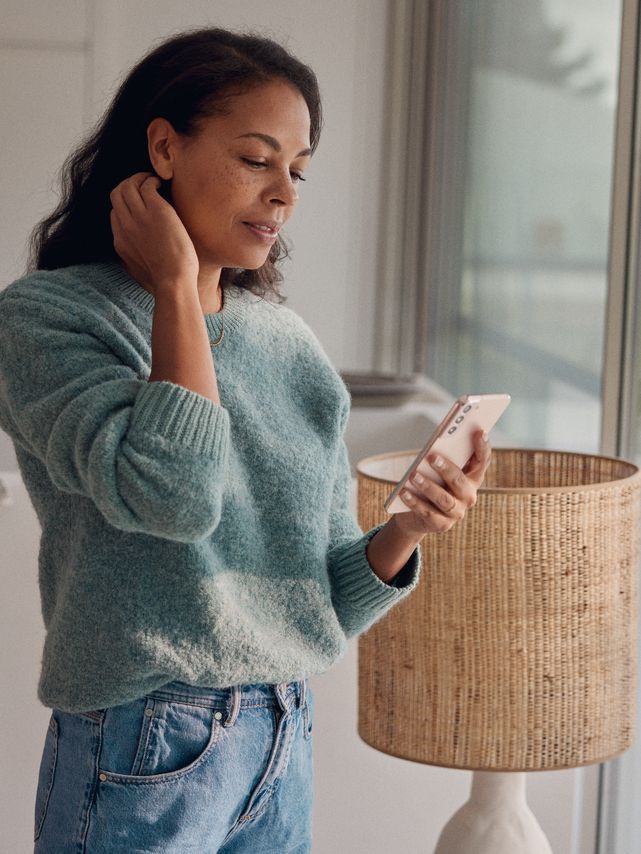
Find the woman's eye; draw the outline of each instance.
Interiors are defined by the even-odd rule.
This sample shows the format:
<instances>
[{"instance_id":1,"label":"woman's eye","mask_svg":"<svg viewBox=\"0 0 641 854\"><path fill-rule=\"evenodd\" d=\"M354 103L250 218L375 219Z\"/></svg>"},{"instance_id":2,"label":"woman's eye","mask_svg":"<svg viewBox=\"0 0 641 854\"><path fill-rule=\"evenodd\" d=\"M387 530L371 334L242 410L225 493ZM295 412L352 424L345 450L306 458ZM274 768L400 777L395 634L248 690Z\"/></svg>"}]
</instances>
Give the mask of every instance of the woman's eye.
<instances>
[{"instance_id":1,"label":"woman's eye","mask_svg":"<svg viewBox=\"0 0 641 854\"><path fill-rule=\"evenodd\" d=\"M262 167L267 166L267 164L263 162L253 160L249 158L242 157L241 159L246 163L251 166L256 167Z\"/></svg>"},{"instance_id":2,"label":"woman's eye","mask_svg":"<svg viewBox=\"0 0 641 854\"><path fill-rule=\"evenodd\" d=\"M248 165L256 169L261 168L267 168L269 165L269 163L261 161L257 161L250 158L245 157L241 157L241 160ZM300 172L296 171L291 171L290 174L291 178L296 182L303 181L303 182L307 179Z\"/></svg>"}]
</instances>

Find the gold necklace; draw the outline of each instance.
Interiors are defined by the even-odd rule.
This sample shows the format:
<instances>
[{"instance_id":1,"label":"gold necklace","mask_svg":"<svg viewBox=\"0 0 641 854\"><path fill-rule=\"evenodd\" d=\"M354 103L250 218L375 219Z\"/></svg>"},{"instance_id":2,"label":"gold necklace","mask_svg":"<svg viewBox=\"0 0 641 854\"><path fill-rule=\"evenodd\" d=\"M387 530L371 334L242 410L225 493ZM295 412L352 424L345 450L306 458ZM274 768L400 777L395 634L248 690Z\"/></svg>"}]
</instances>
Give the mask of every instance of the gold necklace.
<instances>
[{"instance_id":1,"label":"gold necklace","mask_svg":"<svg viewBox=\"0 0 641 854\"><path fill-rule=\"evenodd\" d=\"M215 347L219 345L223 339L224 335L224 290L221 290L221 332L220 336L217 341L212 341L211 337L209 340L211 347Z\"/></svg>"},{"instance_id":2,"label":"gold necklace","mask_svg":"<svg viewBox=\"0 0 641 854\"><path fill-rule=\"evenodd\" d=\"M222 325L224 322L224 318L221 318L221 332L220 336L217 341L213 342L211 338L209 339L211 348L219 345L223 339L224 335L224 326Z\"/></svg>"}]
</instances>

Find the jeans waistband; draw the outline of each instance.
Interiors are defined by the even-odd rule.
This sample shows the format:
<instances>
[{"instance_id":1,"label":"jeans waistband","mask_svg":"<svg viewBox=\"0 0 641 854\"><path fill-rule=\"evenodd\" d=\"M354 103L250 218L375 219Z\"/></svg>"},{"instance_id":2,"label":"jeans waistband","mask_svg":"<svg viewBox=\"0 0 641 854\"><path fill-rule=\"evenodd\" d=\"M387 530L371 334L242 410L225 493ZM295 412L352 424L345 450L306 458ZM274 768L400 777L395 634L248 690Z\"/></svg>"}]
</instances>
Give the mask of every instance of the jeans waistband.
<instances>
[{"instance_id":1,"label":"jeans waistband","mask_svg":"<svg viewBox=\"0 0 641 854\"><path fill-rule=\"evenodd\" d=\"M259 683L236 685L224 688L212 688L192 685L176 680L165 684L145 696L167 701L183 701L208 708L226 709L225 726L231 726L235 721L240 708L258 705L280 707L282 711L288 711L292 708L301 708L305 706L307 691L307 679L297 681L276 683Z\"/></svg>"}]
</instances>

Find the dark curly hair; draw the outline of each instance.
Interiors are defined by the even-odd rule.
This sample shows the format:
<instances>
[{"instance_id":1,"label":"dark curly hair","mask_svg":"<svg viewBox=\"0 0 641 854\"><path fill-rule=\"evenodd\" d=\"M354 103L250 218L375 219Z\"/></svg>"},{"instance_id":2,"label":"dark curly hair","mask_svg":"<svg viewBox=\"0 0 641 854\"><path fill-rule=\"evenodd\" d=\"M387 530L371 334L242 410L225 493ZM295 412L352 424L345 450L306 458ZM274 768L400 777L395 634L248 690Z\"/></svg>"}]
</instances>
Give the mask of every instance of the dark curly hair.
<instances>
[{"instance_id":1,"label":"dark curly hair","mask_svg":"<svg viewBox=\"0 0 641 854\"><path fill-rule=\"evenodd\" d=\"M177 132L190 136L197 135L200 121L217 113L225 97L246 92L257 86L276 79L286 80L299 90L310 112L310 144L313 152L318 144L322 122L320 93L315 73L273 40L255 34L234 32L219 28L198 28L182 32L165 40L149 51L129 73L119 87L108 109L87 138L65 160L60 173L61 199L56 209L33 229L29 242L28 272L91 262L120 260L114 248L110 219L110 191L133 172L154 171L148 153L147 128L152 119L159 116L168 120ZM259 269L224 268L221 275L221 285L235 284L262 296L270 291L281 303L285 299L277 290L282 277L277 264L288 256L288 248L279 235L265 262ZM167 182L163 181L159 190L168 199Z\"/></svg>"}]
</instances>

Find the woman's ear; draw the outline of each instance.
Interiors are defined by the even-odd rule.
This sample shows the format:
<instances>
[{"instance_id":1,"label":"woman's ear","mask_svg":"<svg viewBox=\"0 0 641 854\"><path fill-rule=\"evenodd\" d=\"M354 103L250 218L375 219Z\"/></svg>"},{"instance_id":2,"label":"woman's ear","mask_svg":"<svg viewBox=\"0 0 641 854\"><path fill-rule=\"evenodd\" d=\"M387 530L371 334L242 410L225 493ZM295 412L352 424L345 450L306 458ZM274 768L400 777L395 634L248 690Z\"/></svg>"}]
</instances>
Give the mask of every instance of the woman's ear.
<instances>
[{"instance_id":1,"label":"woman's ear","mask_svg":"<svg viewBox=\"0 0 641 854\"><path fill-rule=\"evenodd\" d=\"M154 170L161 179L172 180L174 169L174 155L175 143L177 135L170 122L161 117L156 117L149 124L147 128L148 154Z\"/></svg>"}]
</instances>

